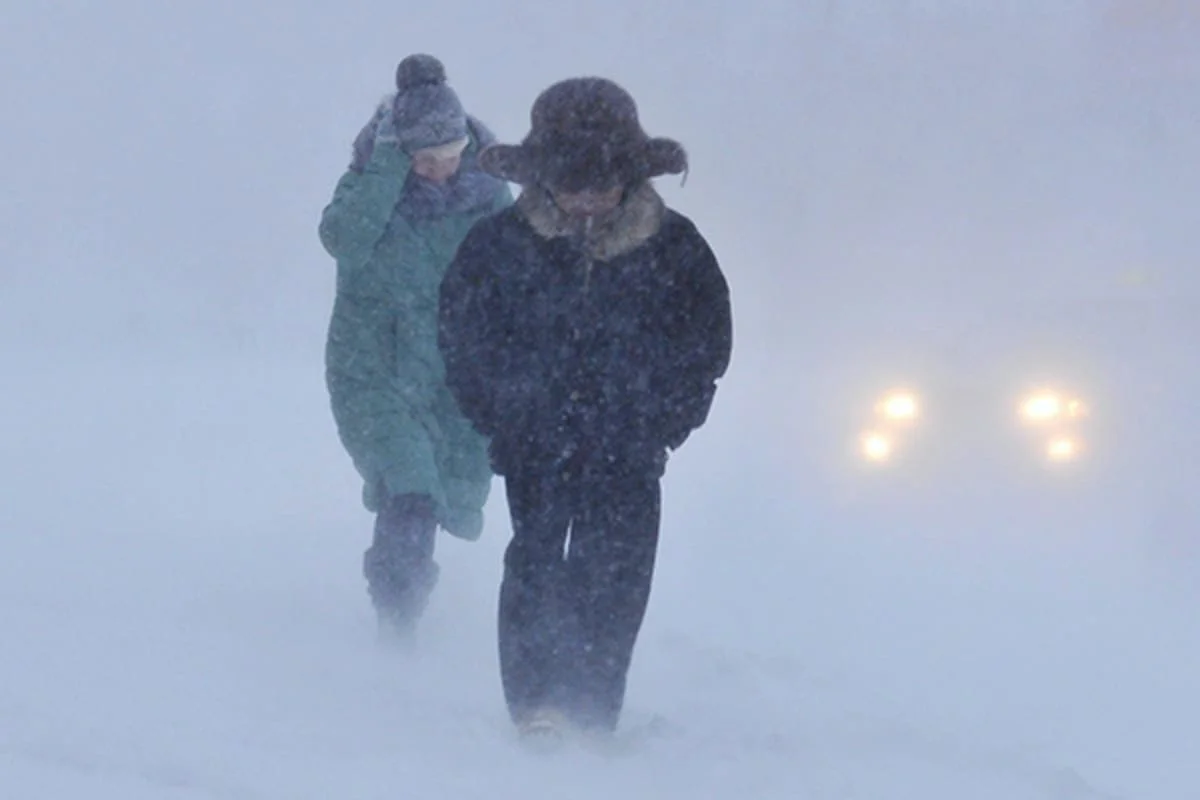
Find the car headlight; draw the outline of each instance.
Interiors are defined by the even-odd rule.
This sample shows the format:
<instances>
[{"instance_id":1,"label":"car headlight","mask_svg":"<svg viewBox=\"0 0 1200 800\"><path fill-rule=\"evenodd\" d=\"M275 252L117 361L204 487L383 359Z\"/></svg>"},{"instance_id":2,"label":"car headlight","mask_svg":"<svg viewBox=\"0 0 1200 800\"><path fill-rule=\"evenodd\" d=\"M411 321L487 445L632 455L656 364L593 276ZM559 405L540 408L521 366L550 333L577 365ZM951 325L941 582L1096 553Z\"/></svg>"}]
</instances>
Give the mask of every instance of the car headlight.
<instances>
[{"instance_id":1,"label":"car headlight","mask_svg":"<svg viewBox=\"0 0 1200 800\"><path fill-rule=\"evenodd\" d=\"M860 434L858 453L866 461L878 464L891 461L901 443L903 429L911 425L919 416L919 402L916 394L912 391L896 389L881 396L874 405L874 418L867 429Z\"/></svg>"},{"instance_id":2,"label":"car headlight","mask_svg":"<svg viewBox=\"0 0 1200 800\"><path fill-rule=\"evenodd\" d=\"M1078 424L1087 414L1087 407L1081 398L1056 390L1044 389L1026 396L1019 402L1019 416L1027 424L1043 432L1042 446L1045 460L1056 463L1073 462L1081 456L1084 444L1078 433Z\"/></svg>"},{"instance_id":3,"label":"car headlight","mask_svg":"<svg viewBox=\"0 0 1200 800\"><path fill-rule=\"evenodd\" d=\"M1080 454L1083 445L1076 437L1061 435L1051 438L1046 444L1046 457L1052 462L1065 462L1075 460Z\"/></svg>"},{"instance_id":4,"label":"car headlight","mask_svg":"<svg viewBox=\"0 0 1200 800\"><path fill-rule=\"evenodd\" d=\"M1045 463L1063 464L1076 461L1085 454L1086 417L1089 411L1083 400L1075 394L1055 388L1045 388L1018 398L1016 405L1017 418L1029 431L1036 456ZM854 458L878 466L908 459L907 451L915 445L924 450L932 443L916 441L924 434L916 430L925 413L918 393L908 388L895 388L877 397L872 406L867 407L858 435ZM933 452L958 452L981 442L990 447L992 442L985 428L999 423L999 419L985 415L977 422L985 427L965 436L955 428L968 417L955 414L951 421L949 443L932 442Z\"/></svg>"},{"instance_id":5,"label":"car headlight","mask_svg":"<svg viewBox=\"0 0 1200 800\"><path fill-rule=\"evenodd\" d=\"M1021 407L1021 414L1026 420L1036 423L1045 422L1056 418L1061 412L1062 403L1059 397L1054 394L1047 393L1030 396L1023 403Z\"/></svg>"},{"instance_id":6,"label":"car headlight","mask_svg":"<svg viewBox=\"0 0 1200 800\"><path fill-rule=\"evenodd\" d=\"M1087 409L1079 398L1065 396L1057 391L1043 391L1029 395L1020 403L1020 417L1033 424L1041 424L1064 420L1078 419L1085 415Z\"/></svg>"},{"instance_id":7,"label":"car headlight","mask_svg":"<svg viewBox=\"0 0 1200 800\"><path fill-rule=\"evenodd\" d=\"M887 461L893 453L894 445L892 437L880 432L868 431L861 435L861 453L866 460L877 463Z\"/></svg>"},{"instance_id":8,"label":"car headlight","mask_svg":"<svg viewBox=\"0 0 1200 800\"><path fill-rule=\"evenodd\" d=\"M877 413L886 420L899 422L914 420L918 414L918 401L914 394L904 391L896 391L885 396L877 405Z\"/></svg>"}]
</instances>

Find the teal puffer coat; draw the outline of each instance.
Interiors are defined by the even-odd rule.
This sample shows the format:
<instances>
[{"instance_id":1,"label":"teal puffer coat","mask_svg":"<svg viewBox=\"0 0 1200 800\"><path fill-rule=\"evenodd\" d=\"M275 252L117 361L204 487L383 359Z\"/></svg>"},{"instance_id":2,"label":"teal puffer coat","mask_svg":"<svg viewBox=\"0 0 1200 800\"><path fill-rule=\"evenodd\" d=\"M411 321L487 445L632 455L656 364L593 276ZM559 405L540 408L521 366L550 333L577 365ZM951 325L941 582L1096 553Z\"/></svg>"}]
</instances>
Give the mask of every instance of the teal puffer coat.
<instances>
[{"instance_id":1,"label":"teal puffer coat","mask_svg":"<svg viewBox=\"0 0 1200 800\"><path fill-rule=\"evenodd\" d=\"M368 510L378 511L388 497L411 492L432 496L440 526L454 536L471 541L479 537L492 477L485 438L465 419L444 383L445 370L437 342L438 294L442 277L467 231L479 219L512 203L507 183L495 181L469 209L425 218L402 211L411 158L394 146L379 145L360 168L346 171L318 225L322 245L337 261L337 291L326 346L326 381L338 434L364 482L363 501ZM474 169L481 137L475 129L461 169Z\"/></svg>"}]
</instances>

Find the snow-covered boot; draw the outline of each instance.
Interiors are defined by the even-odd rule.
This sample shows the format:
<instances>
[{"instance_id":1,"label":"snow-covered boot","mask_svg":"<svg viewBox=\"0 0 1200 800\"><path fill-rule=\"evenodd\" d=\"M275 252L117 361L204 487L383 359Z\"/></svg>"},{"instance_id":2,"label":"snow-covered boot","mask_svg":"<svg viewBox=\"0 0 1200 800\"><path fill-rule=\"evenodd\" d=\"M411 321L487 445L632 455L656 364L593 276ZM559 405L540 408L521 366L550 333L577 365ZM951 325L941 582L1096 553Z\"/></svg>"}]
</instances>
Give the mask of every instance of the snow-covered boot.
<instances>
[{"instance_id":1,"label":"snow-covered boot","mask_svg":"<svg viewBox=\"0 0 1200 800\"><path fill-rule=\"evenodd\" d=\"M431 498L421 495L404 495L393 499L382 509L377 517L372 545L363 555L363 572L368 584L368 592L377 614L381 641L393 645L413 646L417 624L423 615L439 576L439 569L433 558L436 525Z\"/></svg>"},{"instance_id":2,"label":"snow-covered boot","mask_svg":"<svg viewBox=\"0 0 1200 800\"><path fill-rule=\"evenodd\" d=\"M523 743L536 750L543 751L554 750L562 747L573 734L572 725L568 717L555 709L546 708L534 711L525 716L517 722L518 733Z\"/></svg>"},{"instance_id":3,"label":"snow-covered boot","mask_svg":"<svg viewBox=\"0 0 1200 800\"><path fill-rule=\"evenodd\" d=\"M410 574L402 592L394 592L386 590L381 592L371 591L373 604L377 618L379 643L405 651L415 647L417 629L426 608L439 574L438 564L430 562L420 574Z\"/></svg>"}]
</instances>

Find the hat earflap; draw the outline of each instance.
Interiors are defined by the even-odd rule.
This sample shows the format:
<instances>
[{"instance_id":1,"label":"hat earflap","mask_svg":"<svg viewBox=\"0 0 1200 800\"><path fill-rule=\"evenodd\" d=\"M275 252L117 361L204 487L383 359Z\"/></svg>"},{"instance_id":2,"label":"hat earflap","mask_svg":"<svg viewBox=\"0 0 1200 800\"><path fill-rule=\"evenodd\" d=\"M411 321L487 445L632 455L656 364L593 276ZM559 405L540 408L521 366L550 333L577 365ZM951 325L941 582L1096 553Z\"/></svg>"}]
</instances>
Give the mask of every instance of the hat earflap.
<instances>
[{"instance_id":1,"label":"hat earflap","mask_svg":"<svg viewBox=\"0 0 1200 800\"><path fill-rule=\"evenodd\" d=\"M483 148L478 157L478 162L481 169L494 177L523 186L536 182L536 166L530 156L528 147L520 145L493 144Z\"/></svg>"},{"instance_id":2,"label":"hat earflap","mask_svg":"<svg viewBox=\"0 0 1200 800\"><path fill-rule=\"evenodd\" d=\"M660 137L655 137L647 140L642 149L641 160L641 170L648 179L667 174L675 174L686 173L689 167L688 158L685 148L678 142L672 139Z\"/></svg>"}]
</instances>

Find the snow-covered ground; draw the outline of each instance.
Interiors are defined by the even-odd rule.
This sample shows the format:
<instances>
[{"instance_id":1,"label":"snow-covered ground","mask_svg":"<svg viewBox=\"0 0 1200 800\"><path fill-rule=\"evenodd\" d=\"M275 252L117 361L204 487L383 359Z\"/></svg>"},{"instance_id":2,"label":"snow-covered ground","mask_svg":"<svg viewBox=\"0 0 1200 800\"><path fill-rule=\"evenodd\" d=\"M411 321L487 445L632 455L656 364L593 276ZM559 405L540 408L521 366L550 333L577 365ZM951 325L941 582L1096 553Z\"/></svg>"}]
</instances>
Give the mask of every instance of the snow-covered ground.
<instances>
[{"instance_id":1,"label":"snow-covered ground","mask_svg":"<svg viewBox=\"0 0 1200 800\"><path fill-rule=\"evenodd\" d=\"M6 496L1 523L0 797L384 798L414 792L461 798L545 796L895 798L1188 798L1200 783L1194 740L1200 643L1190 599L1155 585L1144 566L1087 541L982 543L963 519L964 547L951 531L921 539L892 537L887 530L846 530L781 473L764 480L755 446L738 446L750 408L729 401L710 430L679 456L669 482L661 575L634 673L629 715L635 745L617 757L582 754L546 760L521 752L510 739L497 683L492 620L506 521L500 492L492 505L487 535L480 544L444 543L444 573L417 660L377 649L356 565L370 521L349 502L355 493L326 422L321 387L309 363L226 357L164 365L131 358L51 365L22 362L3 396ZM646 724L659 715L660 727L644 738Z\"/></svg>"},{"instance_id":2,"label":"snow-covered ground","mask_svg":"<svg viewBox=\"0 0 1200 800\"><path fill-rule=\"evenodd\" d=\"M881 800L1189 800L1199 797L1200 563L1194 503L1161 508L1162 498L1187 499L1197 427L1186 402L1142 407L1150 442L1111 490L1072 495L1047 515L1046 497L963 501L961 476L943 475L927 507L858 505L821 450L835 441L821 396L891 329L856 323L898 306L927 323L981 295L1002 307L1066 294L1103 303L1157 290L1184 311L1141 328L1154 357L1109 359L1134 398L1190 396L1185 343L1197 338L1183 265L1199 249L1187 202L1200 168L1194 148L1199 91L1118 80L1090 61L1066 14L1032 2L981 24L920 15L953 3L914 3L886 18L859 4L759 2L554 4L531 0L462 21L452 9L296 4L285 13L223 3L22 8L0 33L6 108L0 274L0 797L21 800L172 798L255 800L422 797ZM441 541L442 576L415 659L378 649L358 567L371 523L329 417L320 364L333 269L315 241L315 220L397 55L417 49L441 54L461 91L506 140L521 136L532 94L561 74L606 71L634 88L651 131L684 138L695 158L688 186L662 189L711 236L735 291L735 361L707 425L673 459L667 475L660 572L630 682L625 749L539 758L513 743L501 700L493 641L496 592L508 526L502 484L496 483L481 542ZM1079 322L1098 343L1122 338L1090 315Z\"/></svg>"}]
</instances>

